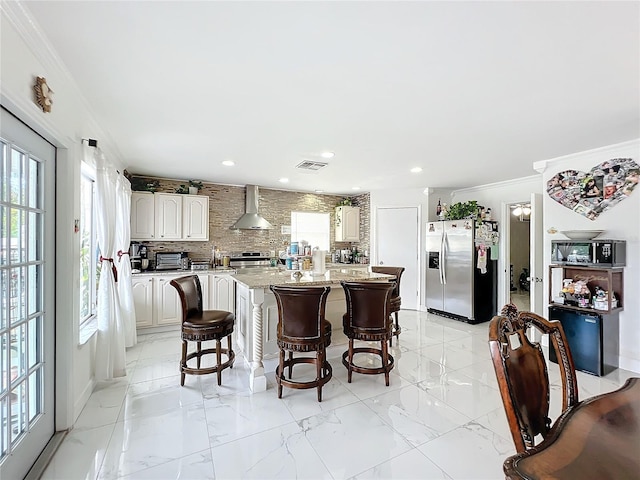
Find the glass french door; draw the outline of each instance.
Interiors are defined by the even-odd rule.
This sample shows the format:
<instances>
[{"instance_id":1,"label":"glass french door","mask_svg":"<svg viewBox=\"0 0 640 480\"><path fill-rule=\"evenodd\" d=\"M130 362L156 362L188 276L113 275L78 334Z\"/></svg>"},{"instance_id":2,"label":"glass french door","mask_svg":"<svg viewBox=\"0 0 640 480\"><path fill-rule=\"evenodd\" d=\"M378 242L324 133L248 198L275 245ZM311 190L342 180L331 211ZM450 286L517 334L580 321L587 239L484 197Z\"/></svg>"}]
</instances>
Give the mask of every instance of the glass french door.
<instances>
[{"instance_id":1,"label":"glass french door","mask_svg":"<svg viewBox=\"0 0 640 480\"><path fill-rule=\"evenodd\" d=\"M54 267L53 248L55 237L53 225L55 212L54 185L55 148L2 108L0 139L0 419L0 478L22 479L54 433L54 314L53 291Z\"/></svg>"}]
</instances>

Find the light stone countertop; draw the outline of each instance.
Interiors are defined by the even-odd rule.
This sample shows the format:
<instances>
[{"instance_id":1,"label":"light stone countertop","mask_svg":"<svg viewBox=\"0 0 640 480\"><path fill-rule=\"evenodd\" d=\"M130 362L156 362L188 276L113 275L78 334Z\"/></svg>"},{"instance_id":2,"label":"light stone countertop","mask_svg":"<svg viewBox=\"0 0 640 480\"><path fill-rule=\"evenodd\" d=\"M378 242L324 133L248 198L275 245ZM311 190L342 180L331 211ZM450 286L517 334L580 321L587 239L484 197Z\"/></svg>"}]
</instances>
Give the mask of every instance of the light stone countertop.
<instances>
[{"instance_id":1,"label":"light stone countertop","mask_svg":"<svg viewBox=\"0 0 640 480\"><path fill-rule=\"evenodd\" d=\"M300 286L316 286L338 284L342 281L384 281L395 277L392 275L373 273L361 268L351 268L347 265L342 268L332 268L327 270L325 274L321 275L315 275L310 271L301 271L302 275L299 279L294 276L294 271L281 269L248 271L244 270L240 271L233 277L236 282L252 289L267 288L271 285Z\"/></svg>"},{"instance_id":2,"label":"light stone countertop","mask_svg":"<svg viewBox=\"0 0 640 480\"><path fill-rule=\"evenodd\" d=\"M133 277L143 276L147 275L156 276L177 276L197 274L199 275L204 274L235 274L236 269L227 267L219 267L217 268L210 268L206 270L190 270L192 269L184 270L149 270L143 271L139 273L132 273Z\"/></svg>"}]
</instances>

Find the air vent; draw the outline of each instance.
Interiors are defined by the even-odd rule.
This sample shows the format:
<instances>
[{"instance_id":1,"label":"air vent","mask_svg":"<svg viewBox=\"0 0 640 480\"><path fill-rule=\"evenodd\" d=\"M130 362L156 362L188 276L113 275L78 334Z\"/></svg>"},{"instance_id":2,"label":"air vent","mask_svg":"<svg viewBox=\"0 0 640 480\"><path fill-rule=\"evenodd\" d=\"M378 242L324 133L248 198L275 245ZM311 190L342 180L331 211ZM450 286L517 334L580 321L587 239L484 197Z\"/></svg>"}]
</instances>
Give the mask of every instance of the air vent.
<instances>
[{"instance_id":1,"label":"air vent","mask_svg":"<svg viewBox=\"0 0 640 480\"><path fill-rule=\"evenodd\" d=\"M296 168L302 169L306 170L317 171L328 165L328 163L313 161L309 160L305 160L296 166Z\"/></svg>"}]
</instances>

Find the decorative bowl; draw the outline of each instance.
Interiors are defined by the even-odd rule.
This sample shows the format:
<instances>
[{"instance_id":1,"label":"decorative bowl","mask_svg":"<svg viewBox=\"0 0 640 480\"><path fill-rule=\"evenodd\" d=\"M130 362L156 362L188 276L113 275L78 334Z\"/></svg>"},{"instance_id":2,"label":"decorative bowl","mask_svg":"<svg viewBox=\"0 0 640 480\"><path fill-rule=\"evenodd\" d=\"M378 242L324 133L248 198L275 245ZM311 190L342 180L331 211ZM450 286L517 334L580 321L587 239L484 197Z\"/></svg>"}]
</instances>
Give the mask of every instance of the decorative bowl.
<instances>
[{"instance_id":1,"label":"decorative bowl","mask_svg":"<svg viewBox=\"0 0 640 480\"><path fill-rule=\"evenodd\" d=\"M560 232L570 239L575 240L590 240L595 238L604 232L603 230L571 230L569 231L562 231Z\"/></svg>"}]
</instances>

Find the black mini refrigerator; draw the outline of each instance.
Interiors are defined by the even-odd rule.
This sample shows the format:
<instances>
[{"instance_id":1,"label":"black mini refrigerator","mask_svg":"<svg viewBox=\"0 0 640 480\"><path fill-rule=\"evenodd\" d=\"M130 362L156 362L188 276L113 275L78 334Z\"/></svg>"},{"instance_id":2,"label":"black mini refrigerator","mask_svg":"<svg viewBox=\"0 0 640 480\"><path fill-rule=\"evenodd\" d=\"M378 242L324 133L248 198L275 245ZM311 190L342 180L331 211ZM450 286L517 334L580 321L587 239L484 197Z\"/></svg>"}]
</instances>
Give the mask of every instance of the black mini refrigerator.
<instances>
[{"instance_id":1,"label":"black mini refrigerator","mask_svg":"<svg viewBox=\"0 0 640 480\"><path fill-rule=\"evenodd\" d=\"M560 321L567 338L576 369L599 376L605 375L618 367L619 343L619 324L618 313L610 314L603 314L555 306L550 306L549 311L549 319ZM554 350L550 343L549 348L549 360L558 363Z\"/></svg>"}]
</instances>

